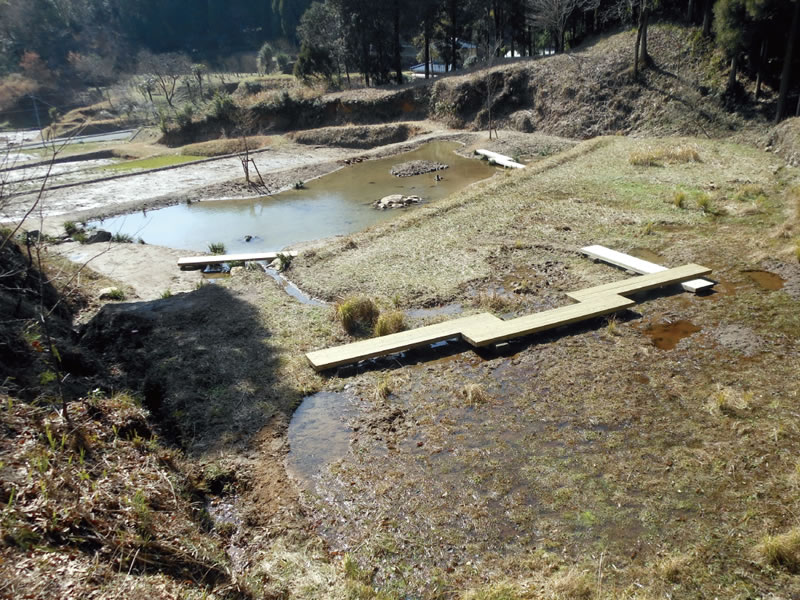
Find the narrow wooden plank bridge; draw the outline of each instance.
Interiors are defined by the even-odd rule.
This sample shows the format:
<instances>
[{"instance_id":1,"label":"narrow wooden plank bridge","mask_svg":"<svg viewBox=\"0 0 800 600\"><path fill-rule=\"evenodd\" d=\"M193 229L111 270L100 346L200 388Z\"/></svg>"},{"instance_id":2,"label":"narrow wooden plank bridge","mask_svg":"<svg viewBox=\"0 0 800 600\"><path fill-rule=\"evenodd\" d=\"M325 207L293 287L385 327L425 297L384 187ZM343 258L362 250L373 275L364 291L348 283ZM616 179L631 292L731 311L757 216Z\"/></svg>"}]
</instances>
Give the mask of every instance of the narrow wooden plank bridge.
<instances>
[{"instance_id":1,"label":"narrow wooden plank bridge","mask_svg":"<svg viewBox=\"0 0 800 600\"><path fill-rule=\"evenodd\" d=\"M307 353L306 357L315 370L320 371L380 356L389 355L432 344L440 341L459 338L476 347L483 347L538 332L614 313L632 306L637 302L626 297L641 292L691 280L709 274L712 270L700 265L690 264L679 267L636 276L625 280L569 293L579 303L505 321L487 313L456 319L442 323L327 349Z\"/></svg>"},{"instance_id":2,"label":"narrow wooden plank bridge","mask_svg":"<svg viewBox=\"0 0 800 600\"><path fill-rule=\"evenodd\" d=\"M499 165L510 168L520 169L524 169L525 165L515 161L510 157L491 151L483 149L477 149L475 152L480 155L485 157Z\"/></svg>"},{"instance_id":3,"label":"narrow wooden plank bridge","mask_svg":"<svg viewBox=\"0 0 800 600\"><path fill-rule=\"evenodd\" d=\"M600 245L593 245L581 248L582 252L591 258L609 263L619 267L633 271L640 274L646 274L664 271L667 267L628 255L608 248ZM694 293L707 289L715 285L715 283L706 279L696 279L681 283L684 290Z\"/></svg>"},{"instance_id":4,"label":"narrow wooden plank bridge","mask_svg":"<svg viewBox=\"0 0 800 600\"><path fill-rule=\"evenodd\" d=\"M211 264L218 264L239 261L245 262L250 261L275 260L279 254L294 257L299 254L294 251L287 251L285 252L264 252L216 255L210 255L186 257L179 258L177 262L178 266L182 268L193 267L200 267Z\"/></svg>"}]
</instances>

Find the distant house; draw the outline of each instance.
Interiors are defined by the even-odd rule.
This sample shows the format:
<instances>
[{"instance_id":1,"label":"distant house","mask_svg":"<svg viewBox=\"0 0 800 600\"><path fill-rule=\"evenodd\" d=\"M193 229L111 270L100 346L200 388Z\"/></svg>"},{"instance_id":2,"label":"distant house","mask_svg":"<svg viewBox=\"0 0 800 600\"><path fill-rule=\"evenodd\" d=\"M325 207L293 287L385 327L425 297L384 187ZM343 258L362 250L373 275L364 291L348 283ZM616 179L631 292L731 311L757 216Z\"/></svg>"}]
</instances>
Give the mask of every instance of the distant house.
<instances>
[{"instance_id":1,"label":"distant house","mask_svg":"<svg viewBox=\"0 0 800 600\"><path fill-rule=\"evenodd\" d=\"M432 75L437 75L446 73L448 69L443 63L435 62L430 62L429 71ZM419 63L421 64L414 65L409 68L416 76L422 75L423 77L425 73L425 63Z\"/></svg>"}]
</instances>

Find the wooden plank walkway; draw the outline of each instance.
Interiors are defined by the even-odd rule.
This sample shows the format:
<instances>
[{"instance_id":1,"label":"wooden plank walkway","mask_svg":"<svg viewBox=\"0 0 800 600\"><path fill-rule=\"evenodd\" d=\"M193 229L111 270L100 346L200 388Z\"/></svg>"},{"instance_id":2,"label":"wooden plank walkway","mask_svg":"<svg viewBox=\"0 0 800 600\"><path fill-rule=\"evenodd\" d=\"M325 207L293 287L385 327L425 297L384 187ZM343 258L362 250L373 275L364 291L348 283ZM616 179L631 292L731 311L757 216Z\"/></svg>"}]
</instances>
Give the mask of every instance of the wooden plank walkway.
<instances>
[{"instance_id":1,"label":"wooden plank walkway","mask_svg":"<svg viewBox=\"0 0 800 600\"><path fill-rule=\"evenodd\" d=\"M659 272L637 276L624 280L568 293L569 297L579 302L583 302L597 295L617 294L622 295L631 294L678 283L709 274L712 270L696 264L690 264Z\"/></svg>"},{"instance_id":2,"label":"wooden plank walkway","mask_svg":"<svg viewBox=\"0 0 800 600\"><path fill-rule=\"evenodd\" d=\"M179 267L198 267L210 264L218 264L226 262L242 261L245 262L249 261L274 260L281 254L294 257L299 254L294 251L288 251L284 252L263 252L219 255L212 255L185 257L179 258L177 263Z\"/></svg>"},{"instance_id":3,"label":"wooden plank walkway","mask_svg":"<svg viewBox=\"0 0 800 600\"><path fill-rule=\"evenodd\" d=\"M315 370L320 371L373 358L392 354L450 339L461 338L476 347L480 347L609 314L633 306L636 302L625 297L626 295L688 280L710 273L710 269L699 265L691 264L659 272L640 276L567 294L579 302L575 304L505 321L487 313L457 319L434 325L308 353L306 357Z\"/></svg>"},{"instance_id":4,"label":"wooden plank walkway","mask_svg":"<svg viewBox=\"0 0 800 600\"><path fill-rule=\"evenodd\" d=\"M647 274L654 273L666 270L668 268L661 265L640 259L627 254L610 249L600 245L594 245L581 248L581 251L589 257L609 263L622 268L628 269L640 274ZM704 279L697 279L681 283L684 290L694 293L715 286L714 282Z\"/></svg>"},{"instance_id":5,"label":"wooden plank walkway","mask_svg":"<svg viewBox=\"0 0 800 600\"><path fill-rule=\"evenodd\" d=\"M340 346L308 353L306 356L315 370L319 371L371 358L403 352L415 348L429 345L442 341L461 337L463 331L481 325L488 327L501 325L505 322L487 312L478 315L460 318L437 324L375 338L368 339Z\"/></svg>"},{"instance_id":6,"label":"wooden plank walkway","mask_svg":"<svg viewBox=\"0 0 800 600\"><path fill-rule=\"evenodd\" d=\"M498 164L505 167L520 169L524 169L526 166L515 161L509 157L495 152L483 149L477 149L475 152L480 155L484 156Z\"/></svg>"}]
</instances>

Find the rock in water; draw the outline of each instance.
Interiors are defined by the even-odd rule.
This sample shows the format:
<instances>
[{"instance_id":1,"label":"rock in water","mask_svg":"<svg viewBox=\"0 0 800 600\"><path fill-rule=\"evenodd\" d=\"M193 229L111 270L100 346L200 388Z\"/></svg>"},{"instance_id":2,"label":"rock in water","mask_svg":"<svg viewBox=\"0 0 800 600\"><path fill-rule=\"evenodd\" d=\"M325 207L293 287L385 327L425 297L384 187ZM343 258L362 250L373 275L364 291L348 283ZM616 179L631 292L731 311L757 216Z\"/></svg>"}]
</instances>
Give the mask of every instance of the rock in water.
<instances>
[{"instance_id":1,"label":"rock in water","mask_svg":"<svg viewBox=\"0 0 800 600\"><path fill-rule=\"evenodd\" d=\"M412 204L421 203L421 197L413 195L411 196L404 196L401 194L392 194L381 199L373 203L373 207L382 210L407 207Z\"/></svg>"},{"instance_id":2,"label":"rock in water","mask_svg":"<svg viewBox=\"0 0 800 600\"><path fill-rule=\"evenodd\" d=\"M397 177L406 177L424 174L449 168L447 164L440 163L424 160L415 160L396 165L390 170L391 174Z\"/></svg>"},{"instance_id":3,"label":"rock in water","mask_svg":"<svg viewBox=\"0 0 800 600\"><path fill-rule=\"evenodd\" d=\"M113 237L111 233L107 231L102 230L98 230L92 234L86 241L87 244L91 244L109 242Z\"/></svg>"}]
</instances>

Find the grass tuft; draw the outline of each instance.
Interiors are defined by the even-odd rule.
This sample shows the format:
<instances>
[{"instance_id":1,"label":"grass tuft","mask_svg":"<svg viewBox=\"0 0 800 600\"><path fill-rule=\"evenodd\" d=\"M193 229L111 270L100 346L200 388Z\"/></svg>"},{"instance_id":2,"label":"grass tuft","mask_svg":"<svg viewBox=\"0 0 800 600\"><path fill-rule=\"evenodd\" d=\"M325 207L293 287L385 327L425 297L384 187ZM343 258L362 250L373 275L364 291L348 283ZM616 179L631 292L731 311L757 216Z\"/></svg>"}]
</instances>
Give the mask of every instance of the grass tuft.
<instances>
[{"instance_id":1,"label":"grass tuft","mask_svg":"<svg viewBox=\"0 0 800 600\"><path fill-rule=\"evenodd\" d=\"M515 299L499 293L493 289L488 291L481 291L478 296L476 303L479 307L489 311L498 312L512 309L516 304Z\"/></svg>"},{"instance_id":2,"label":"grass tuft","mask_svg":"<svg viewBox=\"0 0 800 600\"><path fill-rule=\"evenodd\" d=\"M712 215L717 214L711 198L708 194L704 193L700 193L696 198L697 207L706 215Z\"/></svg>"},{"instance_id":3,"label":"grass tuft","mask_svg":"<svg viewBox=\"0 0 800 600\"><path fill-rule=\"evenodd\" d=\"M374 329L374 334L379 337L396 333L406 330L407 326L405 319L405 314L401 311L391 311L380 315L377 319Z\"/></svg>"},{"instance_id":4,"label":"grass tuft","mask_svg":"<svg viewBox=\"0 0 800 600\"><path fill-rule=\"evenodd\" d=\"M687 204L687 196L685 192L681 191L678 191L674 194L672 202L676 208L682 209L686 208Z\"/></svg>"},{"instance_id":5,"label":"grass tuft","mask_svg":"<svg viewBox=\"0 0 800 600\"><path fill-rule=\"evenodd\" d=\"M778 567L782 567L793 573L800 572L800 527L796 527L786 533L775 536L767 536L755 547L755 551L759 558L765 563L771 566Z\"/></svg>"},{"instance_id":6,"label":"grass tuft","mask_svg":"<svg viewBox=\"0 0 800 600\"><path fill-rule=\"evenodd\" d=\"M213 255L224 255L226 252L226 248L223 242L219 242L208 243L208 251Z\"/></svg>"},{"instance_id":7,"label":"grass tuft","mask_svg":"<svg viewBox=\"0 0 800 600\"><path fill-rule=\"evenodd\" d=\"M379 316L380 311L372 300L363 296L353 296L344 299L338 302L334 306L334 313L335 319L339 321L346 332L352 335L357 334L365 334L372 331Z\"/></svg>"},{"instance_id":8,"label":"grass tuft","mask_svg":"<svg viewBox=\"0 0 800 600\"><path fill-rule=\"evenodd\" d=\"M490 400L490 397L482 385L475 383L471 383L464 386L464 387L461 391L461 395L466 399L469 404L473 405L484 404Z\"/></svg>"}]
</instances>

